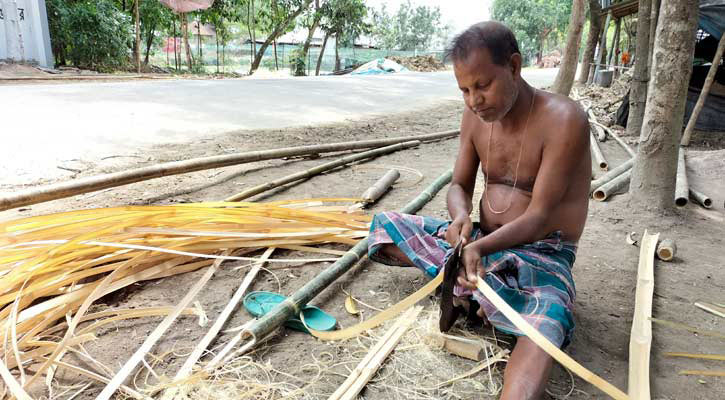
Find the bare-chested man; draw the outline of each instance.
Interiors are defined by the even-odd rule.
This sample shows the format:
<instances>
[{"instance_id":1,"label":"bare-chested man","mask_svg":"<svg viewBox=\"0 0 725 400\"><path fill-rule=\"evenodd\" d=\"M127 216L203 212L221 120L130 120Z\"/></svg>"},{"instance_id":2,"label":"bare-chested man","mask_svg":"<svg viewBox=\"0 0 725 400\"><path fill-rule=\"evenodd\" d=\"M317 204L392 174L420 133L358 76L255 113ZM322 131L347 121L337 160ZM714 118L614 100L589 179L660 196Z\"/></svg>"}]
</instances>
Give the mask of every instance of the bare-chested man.
<instances>
[{"instance_id":1,"label":"bare-chested man","mask_svg":"<svg viewBox=\"0 0 725 400\"><path fill-rule=\"evenodd\" d=\"M483 22L472 26L454 39L448 53L454 65L454 73L466 105L461 124L460 146L447 199L450 222L423 217L387 212L376 215L371 226L369 254L373 259L390 264L417 266L433 277L437 274L459 239L464 242L461 271L454 292L458 304L467 308L478 306L478 313L499 330L516 335L518 339L505 371L502 399L537 399L543 394L553 360L514 326L475 289L476 275L480 276L529 322L557 346L563 347L569 343L574 326L572 311L575 292L571 271L575 258L577 242L582 234L587 214L591 164L589 148L589 124L583 111L568 98L535 89L521 78L522 60L514 34L501 23ZM479 203L481 222L471 222L472 200L479 165L483 171L484 193Z\"/></svg>"}]
</instances>

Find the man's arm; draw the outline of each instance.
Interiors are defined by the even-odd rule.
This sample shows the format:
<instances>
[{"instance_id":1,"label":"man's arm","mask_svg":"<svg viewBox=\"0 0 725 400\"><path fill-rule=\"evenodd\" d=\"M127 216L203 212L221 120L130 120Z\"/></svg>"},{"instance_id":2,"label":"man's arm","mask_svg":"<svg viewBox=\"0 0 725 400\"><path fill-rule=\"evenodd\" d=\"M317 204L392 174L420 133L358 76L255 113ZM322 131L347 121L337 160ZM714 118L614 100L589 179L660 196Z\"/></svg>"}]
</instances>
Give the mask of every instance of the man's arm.
<instances>
[{"instance_id":1,"label":"man's arm","mask_svg":"<svg viewBox=\"0 0 725 400\"><path fill-rule=\"evenodd\" d=\"M475 121L471 120L476 116L466 107L462 118L459 150L455 165L451 184L447 194L447 206L452 222L445 237L453 246L460 236L466 241L471 232L472 226L470 219L470 214L472 210L472 198L475 187L477 173L480 163L478 155L473 142L473 134Z\"/></svg>"},{"instance_id":2,"label":"man's arm","mask_svg":"<svg viewBox=\"0 0 725 400\"><path fill-rule=\"evenodd\" d=\"M581 161L581 154L589 152L589 126L588 121L582 110L574 106L568 106L561 112L563 123L559 132L551 134L545 139L540 166L532 193L532 198L525 212L517 218L491 233L470 244L467 248L469 254L463 257L469 283L475 284L476 272L480 265L480 258L485 255L526 243L530 243L541 239L546 235L550 225L550 210L554 209L562 200L569 188L571 174ZM478 258L478 265L474 266L476 260Z\"/></svg>"}]
</instances>

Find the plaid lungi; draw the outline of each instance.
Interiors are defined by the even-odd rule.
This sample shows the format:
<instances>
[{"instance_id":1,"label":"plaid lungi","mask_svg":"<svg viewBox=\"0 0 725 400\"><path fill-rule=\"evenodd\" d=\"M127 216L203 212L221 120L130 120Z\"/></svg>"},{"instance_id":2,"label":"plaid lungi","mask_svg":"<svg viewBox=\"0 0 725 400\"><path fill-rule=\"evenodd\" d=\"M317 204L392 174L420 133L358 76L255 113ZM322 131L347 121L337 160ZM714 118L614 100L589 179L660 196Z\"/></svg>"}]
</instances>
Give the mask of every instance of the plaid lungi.
<instances>
[{"instance_id":1,"label":"plaid lungi","mask_svg":"<svg viewBox=\"0 0 725 400\"><path fill-rule=\"evenodd\" d=\"M510 305L555 345L563 347L570 343L574 327L573 304L575 297L575 288L571 270L575 259L577 246L573 243L562 241L558 231L537 242L522 245L487 255L481 260L486 272L484 280ZM445 232L451 222L425 217L384 211L374 217L370 229L368 254L371 259L388 264L392 262L376 254L382 244L394 244L420 269L433 278L439 273L453 249L445 239ZM472 291L456 285L454 295L477 300L492 325L503 332L519 336L524 335L477 290ZM472 241L482 236L479 224L474 223Z\"/></svg>"}]
</instances>

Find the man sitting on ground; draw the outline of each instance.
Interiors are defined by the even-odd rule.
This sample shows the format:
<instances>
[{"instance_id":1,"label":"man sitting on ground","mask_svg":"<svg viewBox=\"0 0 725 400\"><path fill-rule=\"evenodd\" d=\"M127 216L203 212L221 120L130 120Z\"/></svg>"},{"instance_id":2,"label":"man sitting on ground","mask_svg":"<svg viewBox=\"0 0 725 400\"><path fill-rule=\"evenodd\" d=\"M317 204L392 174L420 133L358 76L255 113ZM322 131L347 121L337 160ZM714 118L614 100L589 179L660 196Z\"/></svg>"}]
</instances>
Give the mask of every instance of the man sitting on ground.
<instances>
[{"instance_id":1,"label":"man sitting on ground","mask_svg":"<svg viewBox=\"0 0 725 400\"><path fill-rule=\"evenodd\" d=\"M447 199L450 222L424 217L387 212L376 215L371 226L369 252L370 258L387 264L416 266L431 276L437 275L460 239L463 243L462 264L454 292L456 304L467 309L475 309L498 330L519 336L505 371L502 399L534 399L542 396L552 365L552 358L510 323L476 288L477 275L481 277L508 303L555 345L563 348L570 342L574 325L572 314L575 290L571 269L575 260L576 246L586 222L591 168L588 121L584 111L568 98L535 89L521 78L522 58L514 34L505 26L496 22L483 22L470 27L453 40L447 54L453 62L455 76L466 105L462 118L459 150ZM479 203L481 223L471 222L472 200L479 165L482 169L484 191Z\"/></svg>"}]
</instances>

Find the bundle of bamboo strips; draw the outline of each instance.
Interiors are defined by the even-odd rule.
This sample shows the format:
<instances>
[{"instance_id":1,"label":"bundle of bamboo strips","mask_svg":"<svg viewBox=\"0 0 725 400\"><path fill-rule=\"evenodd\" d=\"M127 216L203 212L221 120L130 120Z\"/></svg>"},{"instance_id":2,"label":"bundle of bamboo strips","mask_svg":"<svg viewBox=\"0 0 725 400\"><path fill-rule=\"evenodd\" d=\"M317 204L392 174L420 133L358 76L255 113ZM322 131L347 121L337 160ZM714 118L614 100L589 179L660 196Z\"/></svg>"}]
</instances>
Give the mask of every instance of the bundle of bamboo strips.
<instances>
[{"instance_id":1,"label":"bundle of bamboo strips","mask_svg":"<svg viewBox=\"0 0 725 400\"><path fill-rule=\"evenodd\" d=\"M17 368L21 387L27 387L43 373L52 373L51 365L59 365L62 355L80 343L94 339L93 332L101 326L122 319L164 315L172 311L169 307L108 311L86 314L91 304L100 297L140 281L165 277L191 271L228 259L253 263L260 258L243 255L265 248L286 248L324 254L336 254L340 252L309 246L326 243L352 245L367 234L368 217L350 209L349 205L332 205L333 202L353 202L359 199L317 199L258 203L237 203L217 202L163 206L136 206L86 210L20 219L0 224L0 317L2 342L0 348L5 356L0 373ZM289 263L338 260L328 257L322 258L271 259L266 262ZM42 363L27 380L25 371L28 364ZM83 321L96 321L80 329L75 329ZM2 373L8 387L14 386L7 374ZM185 314L200 313L195 309L183 308Z\"/></svg>"}]
</instances>

